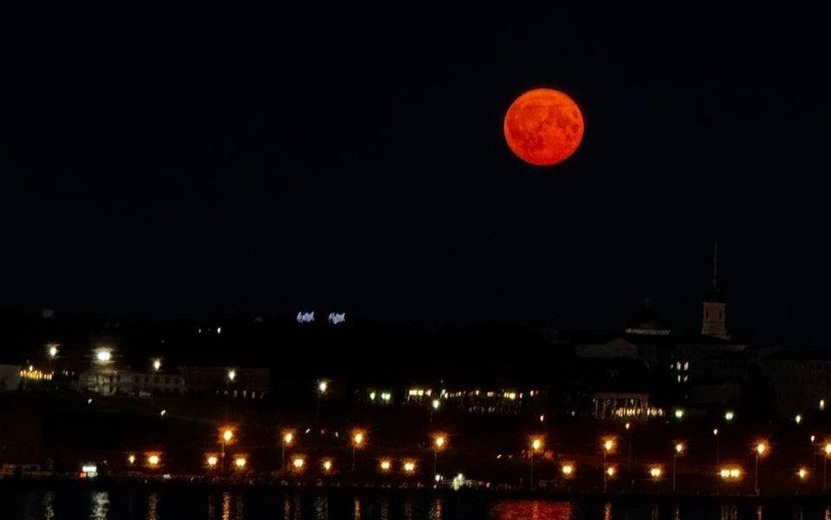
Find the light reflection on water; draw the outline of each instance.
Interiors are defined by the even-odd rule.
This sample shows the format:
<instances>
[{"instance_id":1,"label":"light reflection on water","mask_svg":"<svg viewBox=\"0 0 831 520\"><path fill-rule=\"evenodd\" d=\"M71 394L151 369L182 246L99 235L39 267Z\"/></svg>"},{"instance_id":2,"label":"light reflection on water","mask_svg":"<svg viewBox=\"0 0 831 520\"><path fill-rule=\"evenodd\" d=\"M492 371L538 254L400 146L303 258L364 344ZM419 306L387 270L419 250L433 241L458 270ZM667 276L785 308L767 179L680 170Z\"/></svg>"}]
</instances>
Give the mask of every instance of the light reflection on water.
<instances>
[{"instance_id":1,"label":"light reflection on water","mask_svg":"<svg viewBox=\"0 0 831 520\"><path fill-rule=\"evenodd\" d=\"M492 520L573 520L572 504L569 502L555 502L535 500L513 500L511 501L503 501L496 504L491 511ZM604 520L611 520L611 515L612 511L610 503L606 503L604 507Z\"/></svg>"},{"instance_id":2,"label":"light reflection on water","mask_svg":"<svg viewBox=\"0 0 831 520\"><path fill-rule=\"evenodd\" d=\"M721 520L738 520L738 510L736 504L731 504L727 505L721 505Z\"/></svg>"},{"instance_id":3,"label":"light reflection on water","mask_svg":"<svg viewBox=\"0 0 831 520\"><path fill-rule=\"evenodd\" d=\"M55 508L54 510L55 495L53 491L49 491L44 493L42 502L43 510L43 520L53 520L55 517Z\"/></svg>"},{"instance_id":4,"label":"light reflection on water","mask_svg":"<svg viewBox=\"0 0 831 520\"><path fill-rule=\"evenodd\" d=\"M831 520L831 506L815 502L794 503L786 501L752 502L701 502L598 500L493 500L486 496L448 495L441 497L417 494L338 491L332 493L302 490L189 492L153 490L68 491L64 490L9 492L0 487L0 520L342 520L657 520Z\"/></svg>"},{"instance_id":5,"label":"light reflection on water","mask_svg":"<svg viewBox=\"0 0 831 520\"><path fill-rule=\"evenodd\" d=\"M104 491L92 493L92 510L90 516L89 515L90 520L108 520L109 518L108 514L109 510L110 501L108 492Z\"/></svg>"},{"instance_id":6,"label":"light reflection on water","mask_svg":"<svg viewBox=\"0 0 831 520\"><path fill-rule=\"evenodd\" d=\"M442 520L442 504L443 504L441 499L436 498L433 501L428 514L430 520Z\"/></svg>"},{"instance_id":7,"label":"light reflection on water","mask_svg":"<svg viewBox=\"0 0 831 520\"><path fill-rule=\"evenodd\" d=\"M158 507L159 497L157 492L151 492L148 497L147 513L146 520L159 520L158 513Z\"/></svg>"}]
</instances>

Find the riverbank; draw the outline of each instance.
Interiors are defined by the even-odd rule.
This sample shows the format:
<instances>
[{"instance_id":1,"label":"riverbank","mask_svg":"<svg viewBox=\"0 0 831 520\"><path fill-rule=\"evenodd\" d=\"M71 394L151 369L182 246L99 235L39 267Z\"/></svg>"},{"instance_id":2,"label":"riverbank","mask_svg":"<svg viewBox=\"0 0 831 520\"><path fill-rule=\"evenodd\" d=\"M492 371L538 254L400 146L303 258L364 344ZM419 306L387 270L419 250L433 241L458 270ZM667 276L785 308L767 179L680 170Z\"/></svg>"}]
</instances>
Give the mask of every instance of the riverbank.
<instances>
[{"instance_id":1,"label":"riverbank","mask_svg":"<svg viewBox=\"0 0 831 520\"><path fill-rule=\"evenodd\" d=\"M526 500L585 502L607 501L613 503L631 502L635 503L678 504L689 502L730 502L738 504L761 504L772 501L831 506L831 493L778 494L762 492L758 494L728 493L597 492L554 489L538 489L534 490L483 486L443 486L334 483L305 483L278 481L264 481L160 479L128 479L120 478L82 479L54 478L25 478L21 479L0 479L0 491L11 493L37 491L101 491L174 492L178 493L199 492L245 492L256 493L271 492L308 494L333 496L344 495L354 496L389 495L425 496L450 499Z\"/></svg>"}]
</instances>

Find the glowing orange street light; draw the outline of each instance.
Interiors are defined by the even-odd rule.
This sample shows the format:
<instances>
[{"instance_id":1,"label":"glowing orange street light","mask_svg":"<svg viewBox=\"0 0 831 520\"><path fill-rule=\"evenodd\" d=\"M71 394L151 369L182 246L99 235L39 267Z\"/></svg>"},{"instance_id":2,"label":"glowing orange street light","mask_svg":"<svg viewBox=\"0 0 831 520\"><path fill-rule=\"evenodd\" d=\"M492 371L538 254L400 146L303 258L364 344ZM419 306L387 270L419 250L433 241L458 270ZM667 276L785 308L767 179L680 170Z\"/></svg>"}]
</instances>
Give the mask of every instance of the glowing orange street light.
<instances>
[{"instance_id":1,"label":"glowing orange street light","mask_svg":"<svg viewBox=\"0 0 831 520\"><path fill-rule=\"evenodd\" d=\"M243 470L247 464L247 460L245 456L239 455L237 456L236 456L234 460L234 464L238 471L239 470Z\"/></svg>"},{"instance_id":2,"label":"glowing orange street light","mask_svg":"<svg viewBox=\"0 0 831 520\"><path fill-rule=\"evenodd\" d=\"M824 459L823 480L822 490L825 491L826 487L827 463L829 456L831 456L831 442L827 442L824 446L824 451L825 455Z\"/></svg>"},{"instance_id":3,"label":"glowing orange street light","mask_svg":"<svg viewBox=\"0 0 831 520\"><path fill-rule=\"evenodd\" d=\"M755 493L758 495L760 491L759 488L758 478L759 458L764 455L768 450L768 446L765 441L761 441L756 444L755 449L755 464L754 481L754 485Z\"/></svg>"},{"instance_id":4,"label":"glowing orange street light","mask_svg":"<svg viewBox=\"0 0 831 520\"><path fill-rule=\"evenodd\" d=\"M414 473L416 468L416 464L415 461L411 460L405 460L403 463L403 469L405 473L409 475Z\"/></svg>"},{"instance_id":5,"label":"glowing orange street light","mask_svg":"<svg viewBox=\"0 0 831 520\"><path fill-rule=\"evenodd\" d=\"M281 443L281 472L285 467L285 450L287 446L291 446L294 440L294 435L293 431L287 430L283 432Z\"/></svg>"},{"instance_id":6,"label":"glowing orange street light","mask_svg":"<svg viewBox=\"0 0 831 520\"><path fill-rule=\"evenodd\" d=\"M161 460L160 455L155 453L154 453L147 455L147 462L150 467L155 468L160 464Z\"/></svg>"},{"instance_id":7,"label":"glowing orange street light","mask_svg":"<svg viewBox=\"0 0 831 520\"><path fill-rule=\"evenodd\" d=\"M649 470L649 474L652 479L654 480L658 480L662 477L663 471L661 467L656 465L657 466L651 466Z\"/></svg>"},{"instance_id":8,"label":"glowing orange street light","mask_svg":"<svg viewBox=\"0 0 831 520\"><path fill-rule=\"evenodd\" d=\"M567 478L571 478L573 475L575 471L575 466L574 464L570 462L565 462L561 467L561 471L563 475Z\"/></svg>"},{"instance_id":9,"label":"glowing orange street light","mask_svg":"<svg viewBox=\"0 0 831 520\"><path fill-rule=\"evenodd\" d=\"M226 446L234 439L235 433L232 427L227 426L220 429L220 436L221 452L220 461L221 469L224 469L226 454Z\"/></svg>"},{"instance_id":10,"label":"glowing orange street light","mask_svg":"<svg viewBox=\"0 0 831 520\"><path fill-rule=\"evenodd\" d=\"M333 463L332 463L331 459L324 459L321 464L323 469L324 473L330 473L333 467Z\"/></svg>"},{"instance_id":11,"label":"glowing orange street light","mask_svg":"<svg viewBox=\"0 0 831 520\"><path fill-rule=\"evenodd\" d=\"M540 436L535 436L530 438L530 473L529 488L533 490L534 484L534 460L537 453L543 450L544 446L544 438Z\"/></svg>"},{"instance_id":12,"label":"glowing orange street light","mask_svg":"<svg viewBox=\"0 0 831 520\"><path fill-rule=\"evenodd\" d=\"M672 489L674 493L676 490L676 474L677 458L684 453L686 447L684 443L679 442L674 445L673 460Z\"/></svg>"},{"instance_id":13,"label":"glowing orange street light","mask_svg":"<svg viewBox=\"0 0 831 520\"><path fill-rule=\"evenodd\" d=\"M433 435L434 461L434 472L433 470L434 477L438 475L437 466L437 460L438 452L446 448L447 443L447 439L446 435L439 433Z\"/></svg>"},{"instance_id":14,"label":"glowing orange street light","mask_svg":"<svg viewBox=\"0 0 831 520\"><path fill-rule=\"evenodd\" d=\"M385 473L389 471L391 467L391 461L388 459L382 459L380 462L379 466L381 471Z\"/></svg>"},{"instance_id":15,"label":"glowing orange street light","mask_svg":"<svg viewBox=\"0 0 831 520\"><path fill-rule=\"evenodd\" d=\"M356 450L362 448L366 440L366 434L364 430L357 429L352 431L352 471L355 471L356 465Z\"/></svg>"},{"instance_id":16,"label":"glowing orange street light","mask_svg":"<svg viewBox=\"0 0 831 520\"><path fill-rule=\"evenodd\" d=\"M207 456L206 461L209 468L212 469L216 467L219 461L218 457L212 454Z\"/></svg>"},{"instance_id":17,"label":"glowing orange street light","mask_svg":"<svg viewBox=\"0 0 831 520\"><path fill-rule=\"evenodd\" d=\"M303 470L305 463L305 459L301 456L295 456L292 461L292 465L295 471L299 472Z\"/></svg>"},{"instance_id":18,"label":"glowing orange street light","mask_svg":"<svg viewBox=\"0 0 831 520\"><path fill-rule=\"evenodd\" d=\"M606 493L608 488L607 483L607 477L614 475L614 467L607 468L613 472L609 474L606 467L606 462L607 454L614 452L616 446L615 437L607 437L603 439L602 447L603 461L603 492Z\"/></svg>"}]
</instances>

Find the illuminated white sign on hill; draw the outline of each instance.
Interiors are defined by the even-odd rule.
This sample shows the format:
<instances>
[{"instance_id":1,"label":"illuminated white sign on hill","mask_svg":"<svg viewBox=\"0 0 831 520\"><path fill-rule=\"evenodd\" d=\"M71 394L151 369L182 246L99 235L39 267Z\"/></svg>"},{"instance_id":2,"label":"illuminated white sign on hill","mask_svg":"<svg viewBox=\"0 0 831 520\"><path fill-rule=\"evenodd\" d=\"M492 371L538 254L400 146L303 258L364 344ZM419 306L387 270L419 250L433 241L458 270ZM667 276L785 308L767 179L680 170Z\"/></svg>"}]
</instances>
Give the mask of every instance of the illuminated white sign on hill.
<instances>
[{"instance_id":1,"label":"illuminated white sign on hill","mask_svg":"<svg viewBox=\"0 0 831 520\"><path fill-rule=\"evenodd\" d=\"M328 320L332 325L337 324L345 322L345 313L335 313L333 312L328 314Z\"/></svg>"},{"instance_id":2,"label":"illuminated white sign on hill","mask_svg":"<svg viewBox=\"0 0 831 520\"><path fill-rule=\"evenodd\" d=\"M310 312L301 312L303 311L297 313L296 320L299 323L314 323L314 311Z\"/></svg>"}]
</instances>

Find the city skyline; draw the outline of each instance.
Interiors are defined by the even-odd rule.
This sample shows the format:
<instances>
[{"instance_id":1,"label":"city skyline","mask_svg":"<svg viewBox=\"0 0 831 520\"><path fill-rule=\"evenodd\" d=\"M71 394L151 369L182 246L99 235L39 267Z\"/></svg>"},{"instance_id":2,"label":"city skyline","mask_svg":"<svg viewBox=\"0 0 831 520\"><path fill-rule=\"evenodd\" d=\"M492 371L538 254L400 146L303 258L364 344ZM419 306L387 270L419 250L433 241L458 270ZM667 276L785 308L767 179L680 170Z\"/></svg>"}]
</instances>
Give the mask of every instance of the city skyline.
<instances>
[{"instance_id":1,"label":"city skyline","mask_svg":"<svg viewBox=\"0 0 831 520\"><path fill-rule=\"evenodd\" d=\"M423 325L548 321L559 327L619 330L642 300L649 296L676 331L695 332L712 273L712 249L716 239L730 333L796 347L825 348L829 254L817 235L825 203L816 166L823 163L829 111L818 12L728 8L685 11L683 19L638 6L560 6L534 1L471 8L424 3L408 8L405 17L376 4L188 11L87 13L82 9L36 13L22 7L8 13L6 83L0 102L0 204L6 240L4 308L86 309L158 317L227 312L296 312L318 309L376 321ZM553 168L525 164L510 152L501 130L506 111L518 94L535 87L555 88L571 95L583 112L586 133L576 153Z\"/></svg>"}]
</instances>

